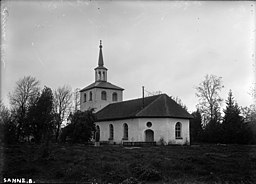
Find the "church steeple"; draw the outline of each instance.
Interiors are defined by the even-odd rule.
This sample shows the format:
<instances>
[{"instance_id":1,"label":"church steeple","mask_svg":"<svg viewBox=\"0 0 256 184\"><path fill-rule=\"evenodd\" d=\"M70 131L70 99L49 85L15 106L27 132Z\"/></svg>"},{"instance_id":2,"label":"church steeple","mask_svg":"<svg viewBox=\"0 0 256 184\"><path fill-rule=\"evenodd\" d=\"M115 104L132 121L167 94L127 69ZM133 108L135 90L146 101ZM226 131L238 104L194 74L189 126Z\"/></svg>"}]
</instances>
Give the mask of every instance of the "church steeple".
<instances>
[{"instance_id":1,"label":"church steeple","mask_svg":"<svg viewBox=\"0 0 256 184\"><path fill-rule=\"evenodd\" d=\"M99 54L98 63L98 67L95 68L95 81L98 82L107 81L107 68L104 67L103 57L102 50L102 42L100 39L100 44L99 49L100 47Z\"/></svg>"}]
</instances>

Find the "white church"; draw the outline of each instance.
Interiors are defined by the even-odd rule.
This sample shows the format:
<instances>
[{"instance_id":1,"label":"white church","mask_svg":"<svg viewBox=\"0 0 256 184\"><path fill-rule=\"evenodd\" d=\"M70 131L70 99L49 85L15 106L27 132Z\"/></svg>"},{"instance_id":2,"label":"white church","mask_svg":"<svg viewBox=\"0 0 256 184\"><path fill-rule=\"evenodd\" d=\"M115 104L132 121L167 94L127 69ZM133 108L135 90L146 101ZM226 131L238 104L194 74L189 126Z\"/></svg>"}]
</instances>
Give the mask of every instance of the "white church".
<instances>
[{"instance_id":1,"label":"white church","mask_svg":"<svg viewBox=\"0 0 256 184\"><path fill-rule=\"evenodd\" d=\"M190 138L189 119L193 118L192 116L166 94L162 94L148 97L135 99L131 100L123 101L123 88L114 85L107 81L107 68L104 66L101 41L100 40L98 65L95 69L95 82L80 90L80 110L83 111L90 109L95 109L96 117L96 127L100 142L112 144L118 144L135 145L145 143L154 143L158 144L162 143L167 144L190 144Z\"/></svg>"}]
</instances>

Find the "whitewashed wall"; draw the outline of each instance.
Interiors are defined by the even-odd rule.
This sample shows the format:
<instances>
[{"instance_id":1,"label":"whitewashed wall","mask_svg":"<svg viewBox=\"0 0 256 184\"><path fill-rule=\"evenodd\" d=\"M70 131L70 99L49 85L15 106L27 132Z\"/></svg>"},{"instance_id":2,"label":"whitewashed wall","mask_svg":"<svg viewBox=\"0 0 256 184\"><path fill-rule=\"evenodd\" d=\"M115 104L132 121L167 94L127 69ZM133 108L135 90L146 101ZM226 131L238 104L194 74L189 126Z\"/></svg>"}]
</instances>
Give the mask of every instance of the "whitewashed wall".
<instances>
[{"instance_id":1,"label":"whitewashed wall","mask_svg":"<svg viewBox=\"0 0 256 184\"><path fill-rule=\"evenodd\" d=\"M121 90L104 89L98 88L93 88L93 89L86 91L81 92L80 97L80 110L83 111L87 110L90 108L95 108L95 112L96 112L108 105L108 104L113 103L119 102L123 101L123 95ZM107 100L101 100L101 93L102 91L106 91L107 95ZM117 101L112 101L112 95L115 91L117 94ZM92 93L92 101L89 101L89 96L90 90ZM84 94L86 93L87 99L85 103L84 101Z\"/></svg>"},{"instance_id":2,"label":"whitewashed wall","mask_svg":"<svg viewBox=\"0 0 256 184\"><path fill-rule=\"evenodd\" d=\"M190 142L189 124L189 120L187 119L164 118L135 118L137 119L132 119L120 120L110 121L96 122L96 123L100 128L100 141L108 141L110 136L109 125L113 123L114 131L114 137L113 141L117 143L117 144L122 143L123 133L123 124L127 122L128 128L128 141L136 142L137 141L145 141L145 132L148 128L149 129L154 131L154 141L158 142L162 138L168 144L189 144ZM176 139L175 136L175 124L179 121L182 125L181 135L182 139ZM149 128L146 126L147 122L151 122L153 125Z\"/></svg>"}]
</instances>

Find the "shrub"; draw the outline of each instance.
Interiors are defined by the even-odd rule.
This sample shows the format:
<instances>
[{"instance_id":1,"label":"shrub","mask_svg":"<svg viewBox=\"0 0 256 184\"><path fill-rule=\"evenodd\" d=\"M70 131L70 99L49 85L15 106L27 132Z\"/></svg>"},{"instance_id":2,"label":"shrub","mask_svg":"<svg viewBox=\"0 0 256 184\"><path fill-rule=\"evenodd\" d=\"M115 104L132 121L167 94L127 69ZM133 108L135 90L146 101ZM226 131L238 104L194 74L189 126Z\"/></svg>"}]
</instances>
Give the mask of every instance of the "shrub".
<instances>
[{"instance_id":1,"label":"shrub","mask_svg":"<svg viewBox=\"0 0 256 184\"><path fill-rule=\"evenodd\" d=\"M102 178L105 184L106 183L118 183L122 182L125 178L124 174L123 174L119 171L112 171L114 170L110 171L104 173Z\"/></svg>"},{"instance_id":2,"label":"shrub","mask_svg":"<svg viewBox=\"0 0 256 184\"><path fill-rule=\"evenodd\" d=\"M132 177L126 179L120 184L138 184L139 182L136 178Z\"/></svg>"},{"instance_id":3,"label":"shrub","mask_svg":"<svg viewBox=\"0 0 256 184\"><path fill-rule=\"evenodd\" d=\"M147 170L146 168L142 174L141 174L139 178L142 180L147 181L157 181L161 180L161 173L158 171L152 168L147 168Z\"/></svg>"},{"instance_id":4,"label":"shrub","mask_svg":"<svg viewBox=\"0 0 256 184\"><path fill-rule=\"evenodd\" d=\"M165 138L161 137L158 142L159 145L162 146L167 145L167 142L163 139Z\"/></svg>"},{"instance_id":5,"label":"shrub","mask_svg":"<svg viewBox=\"0 0 256 184\"><path fill-rule=\"evenodd\" d=\"M69 181L81 181L82 179L86 179L88 178L88 174L86 173L86 169L83 167L78 165L76 166L72 166L67 169L66 168L65 175L65 179Z\"/></svg>"},{"instance_id":6,"label":"shrub","mask_svg":"<svg viewBox=\"0 0 256 184\"><path fill-rule=\"evenodd\" d=\"M131 164L130 166L132 174L139 179L145 181L159 181L161 178L161 173L155 169L153 168L146 168L144 167L140 164Z\"/></svg>"}]
</instances>

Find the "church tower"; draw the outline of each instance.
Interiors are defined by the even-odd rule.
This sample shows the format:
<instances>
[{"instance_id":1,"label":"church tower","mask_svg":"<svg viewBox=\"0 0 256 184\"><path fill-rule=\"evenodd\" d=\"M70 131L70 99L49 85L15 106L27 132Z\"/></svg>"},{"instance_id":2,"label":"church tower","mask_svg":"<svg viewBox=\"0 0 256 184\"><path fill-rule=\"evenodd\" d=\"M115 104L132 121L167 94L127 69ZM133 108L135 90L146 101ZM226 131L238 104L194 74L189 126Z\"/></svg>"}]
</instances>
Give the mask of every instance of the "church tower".
<instances>
[{"instance_id":1,"label":"church tower","mask_svg":"<svg viewBox=\"0 0 256 184\"><path fill-rule=\"evenodd\" d=\"M100 42L99 51L98 66L94 69L95 71L95 82L80 90L80 110L83 111L88 110L93 108L95 113L96 112L100 110L109 104L118 102L123 101L123 91L124 89L112 84L111 83L107 81L107 70L108 70L104 65L102 49L103 48L101 39Z\"/></svg>"}]
</instances>

